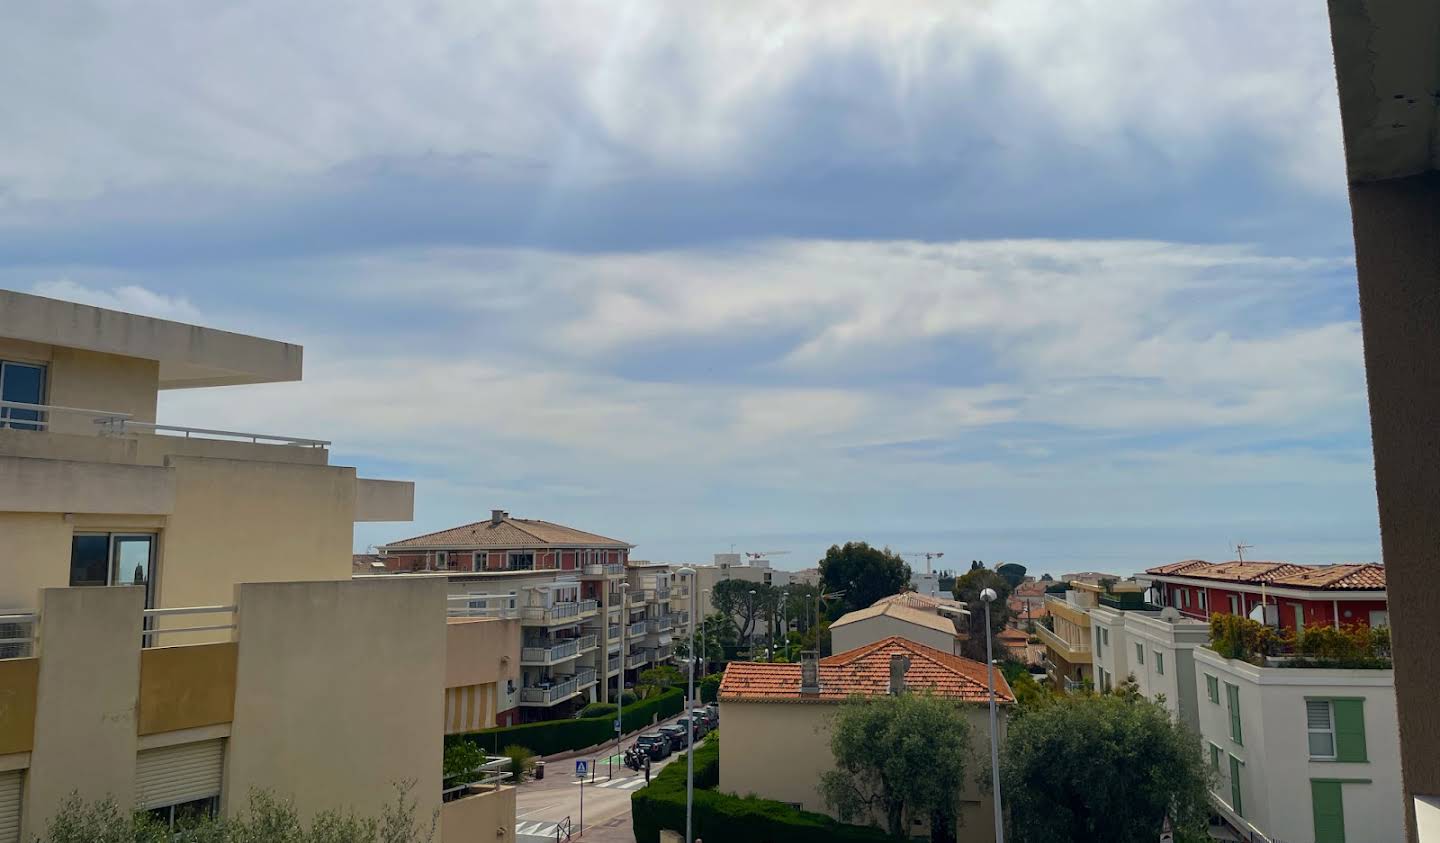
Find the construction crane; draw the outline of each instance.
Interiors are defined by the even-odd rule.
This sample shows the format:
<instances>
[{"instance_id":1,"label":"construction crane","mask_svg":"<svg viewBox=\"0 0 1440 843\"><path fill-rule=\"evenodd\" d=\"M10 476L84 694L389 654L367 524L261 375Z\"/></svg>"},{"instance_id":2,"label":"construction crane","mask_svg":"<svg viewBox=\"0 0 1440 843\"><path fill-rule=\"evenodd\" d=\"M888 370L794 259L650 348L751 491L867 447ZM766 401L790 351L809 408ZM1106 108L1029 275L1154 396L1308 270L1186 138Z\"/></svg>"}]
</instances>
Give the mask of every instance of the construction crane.
<instances>
[{"instance_id":1,"label":"construction crane","mask_svg":"<svg viewBox=\"0 0 1440 843\"><path fill-rule=\"evenodd\" d=\"M778 555L784 555L790 553L790 551L780 550L782 551L752 552L745 552L745 556L752 560L759 560Z\"/></svg>"},{"instance_id":2,"label":"construction crane","mask_svg":"<svg viewBox=\"0 0 1440 843\"><path fill-rule=\"evenodd\" d=\"M931 567L931 560L941 558L945 555L943 552L908 552L899 555L910 557L924 557L926 561L926 575L932 574Z\"/></svg>"}]
</instances>

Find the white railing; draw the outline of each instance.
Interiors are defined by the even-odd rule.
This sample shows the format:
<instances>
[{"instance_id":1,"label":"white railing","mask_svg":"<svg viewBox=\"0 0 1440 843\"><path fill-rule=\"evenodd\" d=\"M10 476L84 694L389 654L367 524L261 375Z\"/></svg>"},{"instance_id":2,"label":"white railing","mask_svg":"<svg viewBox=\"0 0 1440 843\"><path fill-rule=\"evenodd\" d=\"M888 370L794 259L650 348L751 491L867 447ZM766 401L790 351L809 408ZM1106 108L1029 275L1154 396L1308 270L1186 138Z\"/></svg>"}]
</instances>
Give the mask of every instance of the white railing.
<instances>
[{"instance_id":1,"label":"white railing","mask_svg":"<svg viewBox=\"0 0 1440 843\"><path fill-rule=\"evenodd\" d=\"M579 603L570 602L568 603L557 603L548 607L542 606L531 606L522 608L522 617L528 620L536 620L548 623L553 623L573 618L578 618L580 612Z\"/></svg>"},{"instance_id":2,"label":"white railing","mask_svg":"<svg viewBox=\"0 0 1440 843\"><path fill-rule=\"evenodd\" d=\"M652 651L654 660L658 661L670 658L673 654L673 645L667 645L656 648Z\"/></svg>"},{"instance_id":3,"label":"white railing","mask_svg":"<svg viewBox=\"0 0 1440 843\"><path fill-rule=\"evenodd\" d=\"M145 628L142 632L143 647L154 647L159 645L154 639L163 634L192 633L237 629L234 619L236 605L212 606L188 607L144 610ZM161 618L212 614L227 614L231 616L230 623L192 626L155 628L155 621Z\"/></svg>"},{"instance_id":4,"label":"white railing","mask_svg":"<svg viewBox=\"0 0 1440 843\"><path fill-rule=\"evenodd\" d=\"M483 603L487 604L491 601L505 601L514 597L507 598L503 596L485 594L447 595L447 616L456 617L519 618L519 610L512 606L476 606L475 603Z\"/></svg>"},{"instance_id":5,"label":"white railing","mask_svg":"<svg viewBox=\"0 0 1440 843\"><path fill-rule=\"evenodd\" d=\"M542 705L548 706L568 698L577 693L578 686L576 677L571 677L560 682L547 686L525 687L521 688L520 699L521 704Z\"/></svg>"},{"instance_id":6,"label":"white railing","mask_svg":"<svg viewBox=\"0 0 1440 843\"><path fill-rule=\"evenodd\" d=\"M486 756L483 764L465 776L474 780L453 786L442 791L442 802L450 802L463 797L466 793L489 786L491 790L498 790L502 783L511 777L511 760L507 757Z\"/></svg>"},{"instance_id":7,"label":"white railing","mask_svg":"<svg viewBox=\"0 0 1440 843\"><path fill-rule=\"evenodd\" d=\"M622 627L619 625L610 625L608 628L607 640L611 640L620 639Z\"/></svg>"},{"instance_id":8,"label":"white railing","mask_svg":"<svg viewBox=\"0 0 1440 843\"><path fill-rule=\"evenodd\" d=\"M652 633L669 631L673 628L672 619L668 615L647 621L647 630Z\"/></svg>"},{"instance_id":9,"label":"white railing","mask_svg":"<svg viewBox=\"0 0 1440 843\"><path fill-rule=\"evenodd\" d=\"M598 640L597 636L593 634L583 635L577 639L578 647L578 651L582 653L596 649L598 645Z\"/></svg>"},{"instance_id":10,"label":"white railing","mask_svg":"<svg viewBox=\"0 0 1440 843\"><path fill-rule=\"evenodd\" d=\"M581 668L576 672L575 677L577 681L577 690L586 688L597 683L597 676L596 671L592 668Z\"/></svg>"},{"instance_id":11,"label":"white railing","mask_svg":"<svg viewBox=\"0 0 1440 843\"><path fill-rule=\"evenodd\" d=\"M0 659L29 657L33 652L39 616L34 613L10 613L0 615Z\"/></svg>"},{"instance_id":12,"label":"white railing","mask_svg":"<svg viewBox=\"0 0 1440 843\"><path fill-rule=\"evenodd\" d=\"M647 622L642 620L635 623L630 624L627 631L627 637L634 637L644 635L647 629Z\"/></svg>"},{"instance_id":13,"label":"white railing","mask_svg":"<svg viewBox=\"0 0 1440 843\"><path fill-rule=\"evenodd\" d=\"M647 602L650 592L642 588L628 590L629 601L633 604Z\"/></svg>"},{"instance_id":14,"label":"white railing","mask_svg":"<svg viewBox=\"0 0 1440 843\"><path fill-rule=\"evenodd\" d=\"M19 402L0 400L0 429L7 427L33 427L43 429L49 426L49 414L75 415L88 417L97 424L102 424L131 419L131 414L121 412ZM10 411L16 410L42 414L41 418L32 420L15 418Z\"/></svg>"},{"instance_id":15,"label":"white railing","mask_svg":"<svg viewBox=\"0 0 1440 843\"><path fill-rule=\"evenodd\" d=\"M607 673L619 671L621 667L621 657L617 655L608 657L607 666Z\"/></svg>"},{"instance_id":16,"label":"white railing","mask_svg":"<svg viewBox=\"0 0 1440 843\"><path fill-rule=\"evenodd\" d=\"M689 585L679 584L673 586L670 592L670 600L681 599L689 598Z\"/></svg>"},{"instance_id":17,"label":"white railing","mask_svg":"<svg viewBox=\"0 0 1440 843\"><path fill-rule=\"evenodd\" d=\"M176 435L180 438L190 438L194 433L209 438L221 438L245 440L258 444L276 444L312 448L325 448L331 445L331 441L249 432L199 428L134 421L133 419L112 417L105 419L97 419L96 423L101 425L103 435L125 435L133 430L161 434Z\"/></svg>"},{"instance_id":18,"label":"white railing","mask_svg":"<svg viewBox=\"0 0 1440 843\"><path fill-rule=\"evenodd\" d=\"M576 657L579 650L578 639L552 644L547 643L533 644L522 648L521 657L522 663L533 664L547 664L562 660Z\"/></svg>"},{"instance_id":19,"label":"white railing","mask_svg":"<svg viewBox=\"0 0 1440 843\"><path fill-rule=\"evenodd\" d=\"M583 565L583 574L586 576L622 576L625 572L624 566L619 564L605 563L595 563Z\"/></svg>"}]
</instances>

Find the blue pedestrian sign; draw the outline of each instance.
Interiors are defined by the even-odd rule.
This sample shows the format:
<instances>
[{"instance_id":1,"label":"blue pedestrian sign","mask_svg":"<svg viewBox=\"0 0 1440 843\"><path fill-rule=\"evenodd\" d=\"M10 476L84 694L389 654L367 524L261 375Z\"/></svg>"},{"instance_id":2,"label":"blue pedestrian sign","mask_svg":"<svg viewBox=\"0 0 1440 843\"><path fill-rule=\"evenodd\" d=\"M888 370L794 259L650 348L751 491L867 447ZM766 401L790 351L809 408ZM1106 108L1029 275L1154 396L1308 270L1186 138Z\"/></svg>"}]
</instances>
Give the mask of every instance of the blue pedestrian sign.
<instances>
[{"instance_id":1,"label":"blue pedestrian sign","mask_svg":"<svg viewBox=\"0 0 1440 843\"><path fill-rule=\"evenodd\" d=\"M575 765L575 774L577 778L582 778L588 775L588 762L585 760L576 760Z\"/></svg>"}]
</instances>

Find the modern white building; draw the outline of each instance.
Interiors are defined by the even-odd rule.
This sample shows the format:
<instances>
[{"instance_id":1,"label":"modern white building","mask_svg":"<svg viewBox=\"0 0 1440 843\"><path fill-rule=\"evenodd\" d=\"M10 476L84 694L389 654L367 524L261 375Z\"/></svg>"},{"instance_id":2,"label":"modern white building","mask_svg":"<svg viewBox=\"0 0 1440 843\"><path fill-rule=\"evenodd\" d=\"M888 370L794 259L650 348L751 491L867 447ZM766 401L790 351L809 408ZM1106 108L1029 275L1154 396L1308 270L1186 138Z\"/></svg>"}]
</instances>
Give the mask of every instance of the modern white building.
<instances>
[{"instance_id":1,"label":"modern white building","mask_svg":"<svg viewBox=\"0 0 1440 843\"><path fill-rule=\"evenodd\" d=\"M1209 642L1208 625L1182 616L1174 610L1120 609L1103 602L1089 610L1093 639L1093 666L1097 689L1108 690L1130 677L1134 678L1142 694L1151 699L1161 699L1175 717L1198 730L1194 662L1194 651Z\"/></svg>"},{"instance_id":2,"label":"modern white building","mask_svg":"<svg viewBox=\"0 0 1440 843\"><path fill-rule=\"evenodd\" d=\"M1399 843L1406 839L1393 671L1297 667L1259 667L1240 660L1227 659L1206 648L1194 649L1200 732L1207 761L1219 776L1213 802L1231 826L1263 843Z\"/></svg>"}]
</instances>

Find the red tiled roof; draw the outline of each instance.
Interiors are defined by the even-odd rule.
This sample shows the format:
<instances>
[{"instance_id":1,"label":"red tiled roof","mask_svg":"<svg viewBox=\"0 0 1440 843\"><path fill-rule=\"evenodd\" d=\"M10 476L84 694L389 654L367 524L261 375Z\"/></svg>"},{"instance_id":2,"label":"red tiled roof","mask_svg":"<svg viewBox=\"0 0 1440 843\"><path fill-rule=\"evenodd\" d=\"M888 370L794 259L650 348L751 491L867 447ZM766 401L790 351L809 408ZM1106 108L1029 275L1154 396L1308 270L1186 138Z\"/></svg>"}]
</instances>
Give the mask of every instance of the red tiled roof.
<instances>
[{"instance_id":1,"label":"red tiled roof","mask_svg":"<svg viewBox=\"0 0 1440 843\"><path fill-rule=\"evenodd\" d=\"M854 696L878 696L888 693L891 657L898 654L911 659L904 680L908 688L966 702L988 702L985 665L940 651L897 636L893 636L819 661L820 693L801 694L801 665L746 662L731 662L727 667L719 692L721 702L775 702L796 703L817 702L838 703ZM997 701L1008 703L1015 701L1013 694L1001 673L994 671Z\"/></svg>"},{"instance_id":2,"label":"red tiled roof","mask_svg":"<svg viewBox=\"0 0 1440 843\"><path fill-rule=\"evenodd\" d=\"M1278 578L1307 570L1306 566L1283 562L1264 561L1244 562L1233 561L1208 565L1204 567L1186 570L1180 575L1185 577L1251 584L1269 583Z\"/></svg>"},{"instance_id":3,"label":"red tiled roof","mask_svg":"<svg viewBox=\"0 0 1440 843\"><path fill-rule=\"evenodd\" d=\"M1383 590L1387 587L1384 565L1368 564L1341 564L1312 567L1271 580L1269 584L1277 586L1334 590Z\"/></svg>"},{"instance_id":4,"label":"red tiled roof","mask_svg":"<svg viewBox=\"0 0 1440 843\"><path fill-rule=\"evenodd\" d=\"M625 542L545 521L513 518L507 515L496 523L489 519L393 542L385 546L387 551L415 548L494 549L561 547L627 549L633 546Z\"/></svg>"},{"instance_id":5,"label":"red tiled roof","mask_svg":"<svg viewBox=\"0 0 1440 843\"><path fill-rule=\"evenodd\" d=\"M1210 563L1200 560L1192 559L1167 564L1147 569L1146 573L1151 574L1164 575L1168 574L1173 575L1183 574L1189 571L1209 567Z\"/></svg>"}]
</instances>

